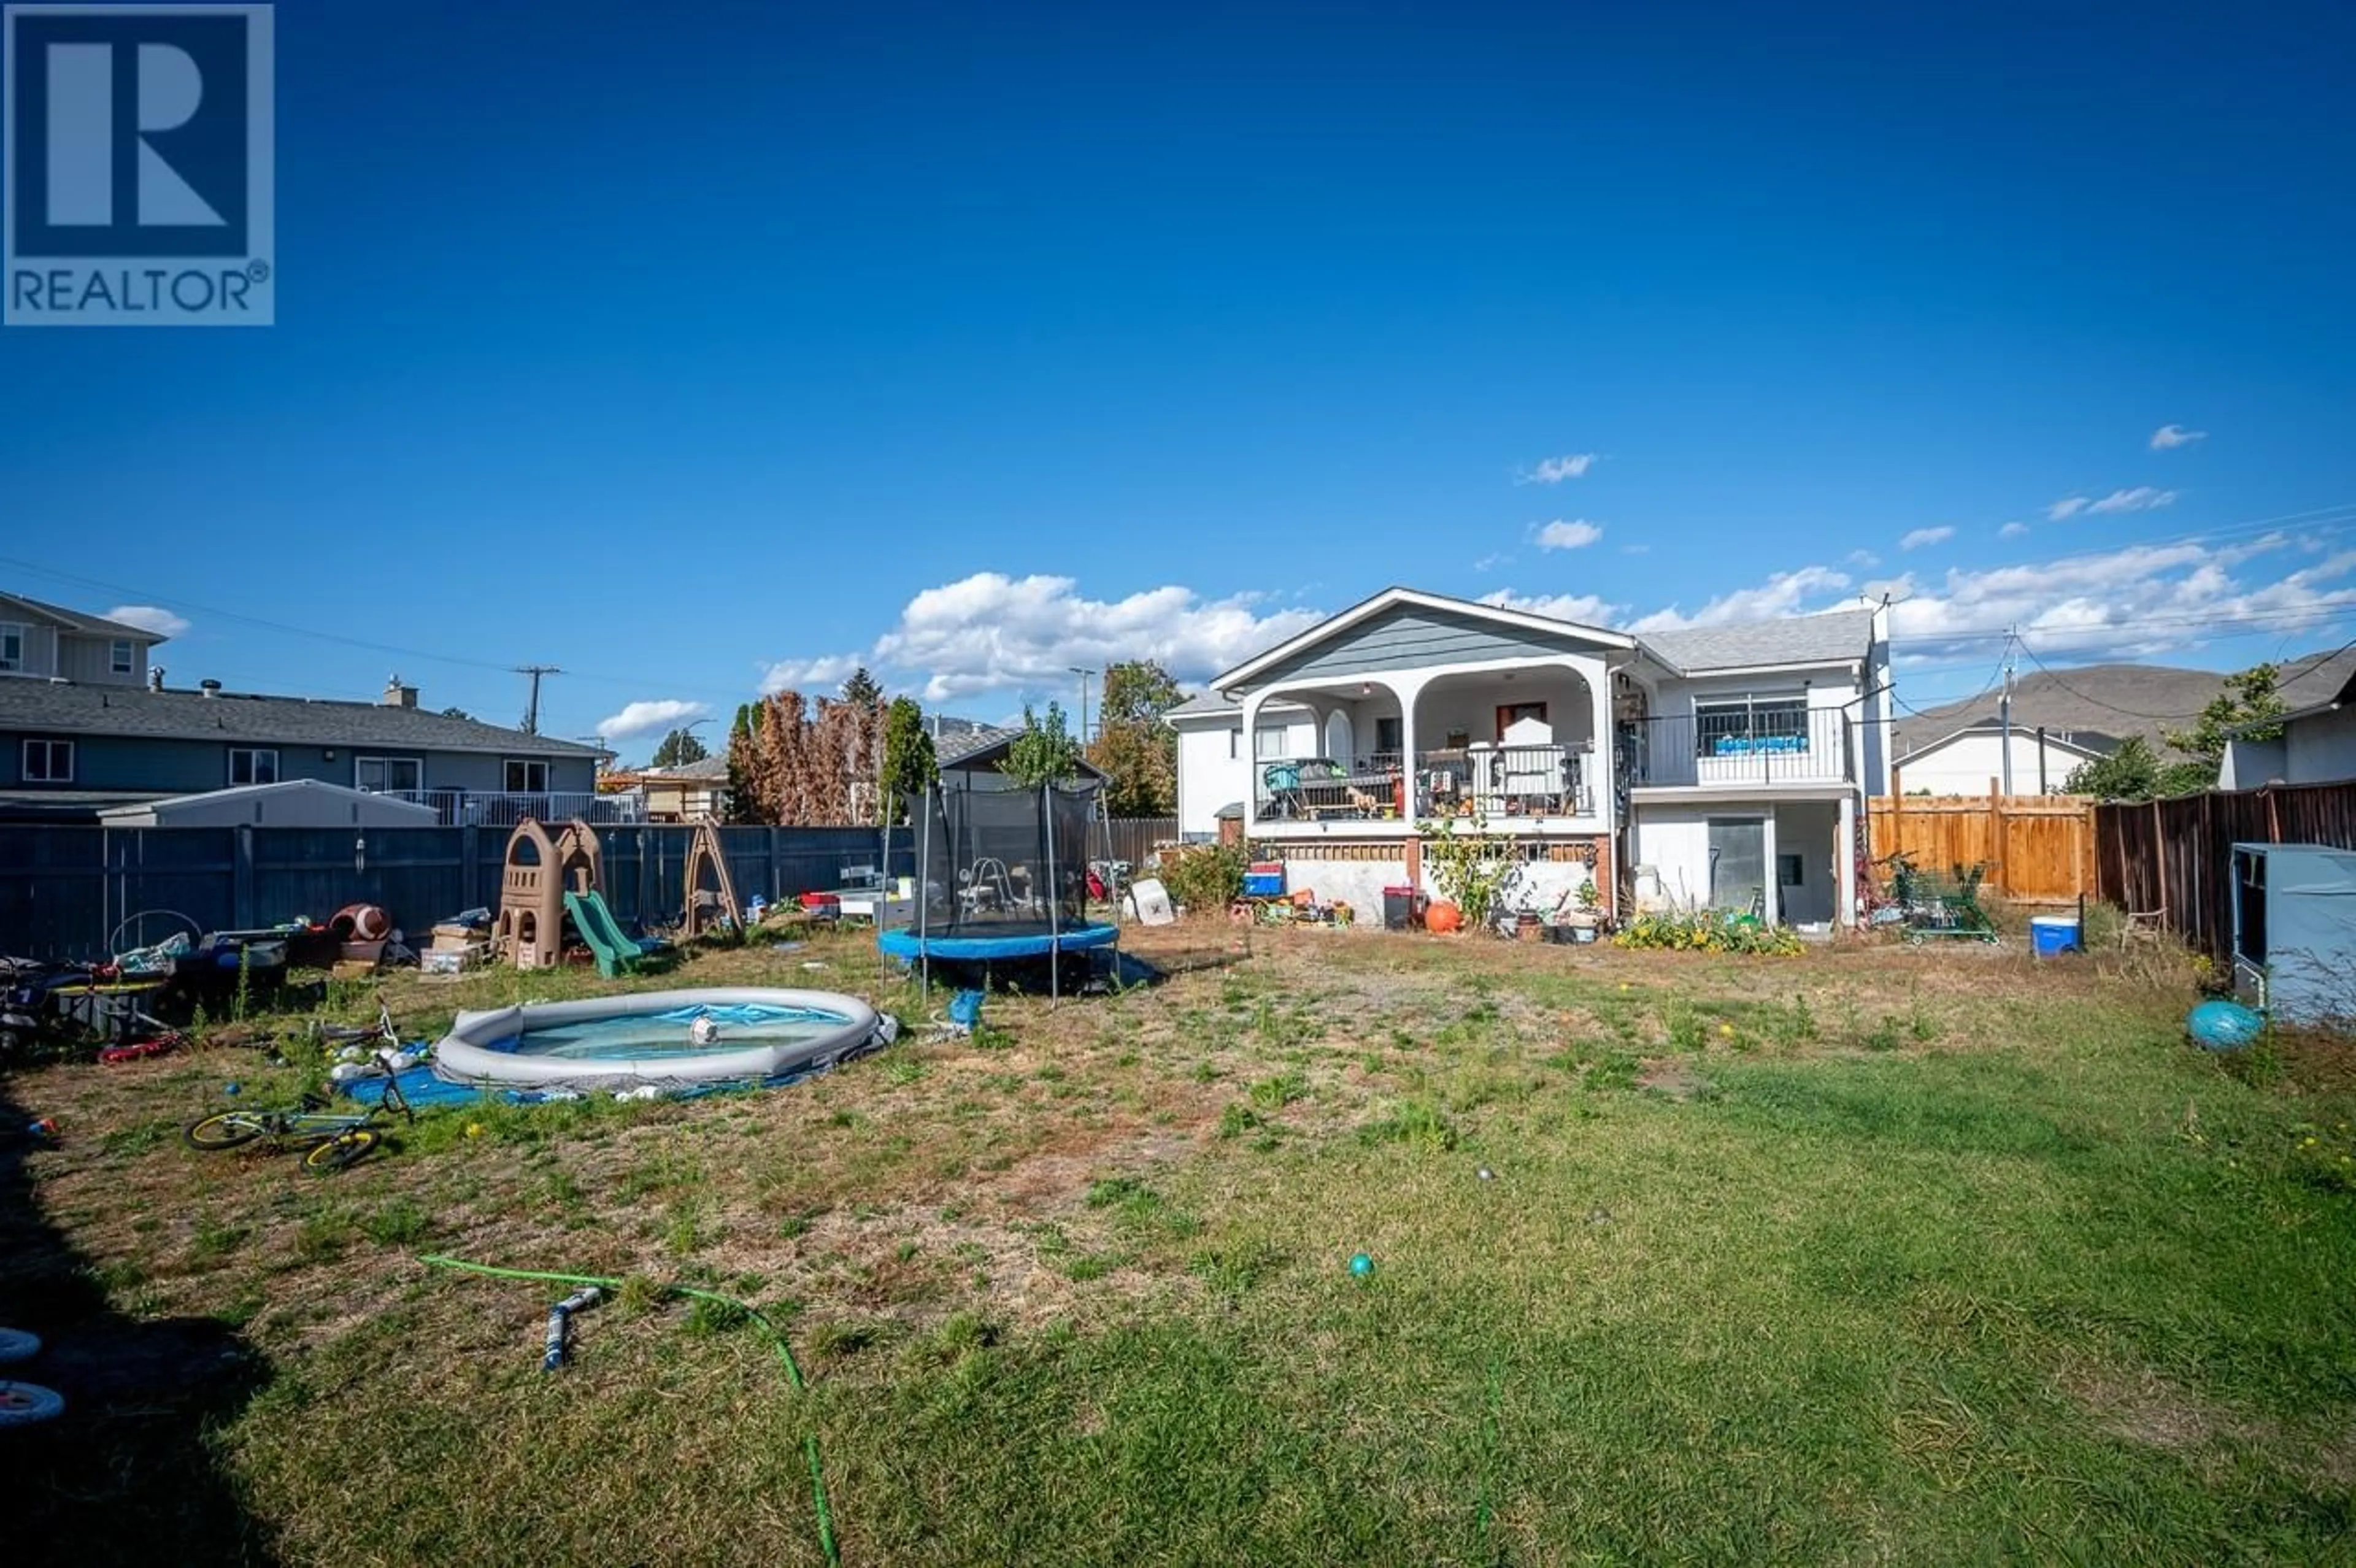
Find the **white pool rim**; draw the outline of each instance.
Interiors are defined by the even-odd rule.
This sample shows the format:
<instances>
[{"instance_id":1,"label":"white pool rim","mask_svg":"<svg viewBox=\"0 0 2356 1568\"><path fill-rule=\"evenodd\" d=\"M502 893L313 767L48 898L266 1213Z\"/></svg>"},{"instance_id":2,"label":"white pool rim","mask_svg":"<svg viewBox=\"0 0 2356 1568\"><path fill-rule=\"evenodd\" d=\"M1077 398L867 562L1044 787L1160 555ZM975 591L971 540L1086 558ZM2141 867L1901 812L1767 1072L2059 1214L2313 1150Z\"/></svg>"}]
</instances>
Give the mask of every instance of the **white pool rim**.
<instances>
[{"instance_id":1,"label":"white pool rim","mask_svg":"<svg viewBox=\"0 0 2356 1568\"><path fill-rule=\"evenodd\" d=\"M884 1020L873 1007L855 997L825 991L762 987L707 987L637 993L460 1013L433 1052L437 1075L449 1081L482 1085L521 1086L699 1083L765 1079L829 1068L884 1043ZM582 1024L623 1016L665 1012L695 1006L721 1008L751 1006L821 1011L844 1018L843 1026L809 1038L739 1049L720 1049L704 1052L672 1051L644 1058L586 1059L551 1057L496 1049L497 1044L540 1029Z\"/></svg>"}]
</instances>

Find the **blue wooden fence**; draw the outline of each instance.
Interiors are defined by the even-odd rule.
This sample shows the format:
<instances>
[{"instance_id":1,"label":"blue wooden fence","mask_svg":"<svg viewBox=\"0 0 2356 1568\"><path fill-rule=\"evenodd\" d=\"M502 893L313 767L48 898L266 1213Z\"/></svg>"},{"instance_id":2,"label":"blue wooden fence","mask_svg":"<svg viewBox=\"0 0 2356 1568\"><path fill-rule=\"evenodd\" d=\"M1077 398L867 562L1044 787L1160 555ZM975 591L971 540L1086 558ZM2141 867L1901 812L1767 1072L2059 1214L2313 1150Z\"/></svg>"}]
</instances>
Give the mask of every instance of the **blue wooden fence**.
<instances>
[{"instance_id":1,"label":"blue wooden fence","mask_svg":"<svg viewBox=\"0 0 2356 1568\"><path fill-rule=\"evenodd\" d=\"M349 902L374 902L408 932L422 932L434 921L475 907L497 907L507 832L458 827L367 830L251 827L122 829L78 827L0 827L0 953L32 957L95 957L166 936L177 923L137 919L145 912L172 911L207 930L262 928L299 917L321 920ZM774 901L840 886L846 868L873 867L891 876L914 875L916 855L903 829L885 866L880 832L871 828L721 828L722 848L740 898L763 895ZM684 903L684 869L693 827L651 825L600 828L607 902L625 925L674 923Z\"/></svg>"}]
</instances>

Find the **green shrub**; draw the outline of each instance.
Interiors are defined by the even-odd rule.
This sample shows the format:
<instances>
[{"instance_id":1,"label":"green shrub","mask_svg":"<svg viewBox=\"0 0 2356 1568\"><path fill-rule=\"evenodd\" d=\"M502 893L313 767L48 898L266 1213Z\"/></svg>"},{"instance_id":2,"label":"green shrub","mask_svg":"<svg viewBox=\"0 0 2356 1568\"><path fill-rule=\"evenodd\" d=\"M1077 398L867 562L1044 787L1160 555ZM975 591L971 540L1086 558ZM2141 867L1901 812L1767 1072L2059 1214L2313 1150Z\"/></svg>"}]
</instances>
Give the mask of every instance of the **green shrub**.
<instances>
[{"instance_id":1,"label":"green shrub","mask_svg":"<svg viewBox=\"0 0 2356 1568\"><path fill-rule=\"evenodd\" d=\"M1797 934L1785 928L1712 911L1688 912L1652 912L1639 914L1613 938L1615 945L1633 950L1656 950L1795 956L1804 949Z\"/></svg>"},{"instance_id":2,"label":"green shrub","mask_svg":"<svg viewBox=\"0 0 2356 1568\"><path fill-rule=\"evenodd\" d=\"M1241 846L1205 844L1188 847L1165 862L1160 877L1174 902L1192 914L1221 913L1242 894L1248 855Z\"/></svg>"}]
</instances>

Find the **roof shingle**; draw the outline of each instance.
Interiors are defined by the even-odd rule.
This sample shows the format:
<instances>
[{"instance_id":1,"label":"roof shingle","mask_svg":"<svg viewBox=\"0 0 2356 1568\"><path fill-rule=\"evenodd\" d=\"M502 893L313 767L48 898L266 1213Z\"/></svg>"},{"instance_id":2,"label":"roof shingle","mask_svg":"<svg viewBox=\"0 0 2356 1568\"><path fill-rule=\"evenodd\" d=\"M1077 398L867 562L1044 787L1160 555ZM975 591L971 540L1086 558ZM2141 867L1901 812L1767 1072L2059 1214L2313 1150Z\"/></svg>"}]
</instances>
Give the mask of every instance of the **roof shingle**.
<instances>
[{"instance_id":1,"label":"roof shingle","mask_svg":"<svg viewBox=\"0 0 2356 1568\"><path fill-rule=\"evenodd\" d=\"M0 731L319 745L323 747L385 746L450 752L495 752L511 755L590 757L602 754L598 748L419 709L360 702L224 693L211 699L196 692L81 685L38 679L0 679Z\"/></svg>"}]
</instances>

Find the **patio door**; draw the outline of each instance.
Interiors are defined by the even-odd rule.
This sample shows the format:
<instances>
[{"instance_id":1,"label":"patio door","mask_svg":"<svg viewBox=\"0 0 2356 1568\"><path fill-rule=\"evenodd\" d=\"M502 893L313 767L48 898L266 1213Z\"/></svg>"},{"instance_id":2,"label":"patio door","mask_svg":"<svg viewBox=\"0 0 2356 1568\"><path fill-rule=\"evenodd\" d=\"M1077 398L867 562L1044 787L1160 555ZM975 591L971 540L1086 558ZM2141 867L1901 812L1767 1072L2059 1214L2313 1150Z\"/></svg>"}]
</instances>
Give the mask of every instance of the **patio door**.
<instances>
[{"instance_id":1,"label":"patio door","mask_svg":"<svg viewBox=\"0 0 2356 1568\"><path fill-rule=\"evenodd\" d=\"M1708 822L1708 849L1709 863L1709 901L1712 908L1740 914L1758 911L1772 917L1772 912L1765 902L1768 891L1765 819L1760 817L1712 818Z\"/></svg>"},{"instance_id":2,"label":"patio door","mask_svg":"<svg viewBox=\"0 0 2356 1568\"><path fill-rule=\"evenodd\" d=\"M1495 709L1495 740L1501 744L1505 741L1507 731L1513 724L1527 718L1543 722L1547 720L1547 705L1544 701L1498 705Z\"/></svg>"}]
</instances>

